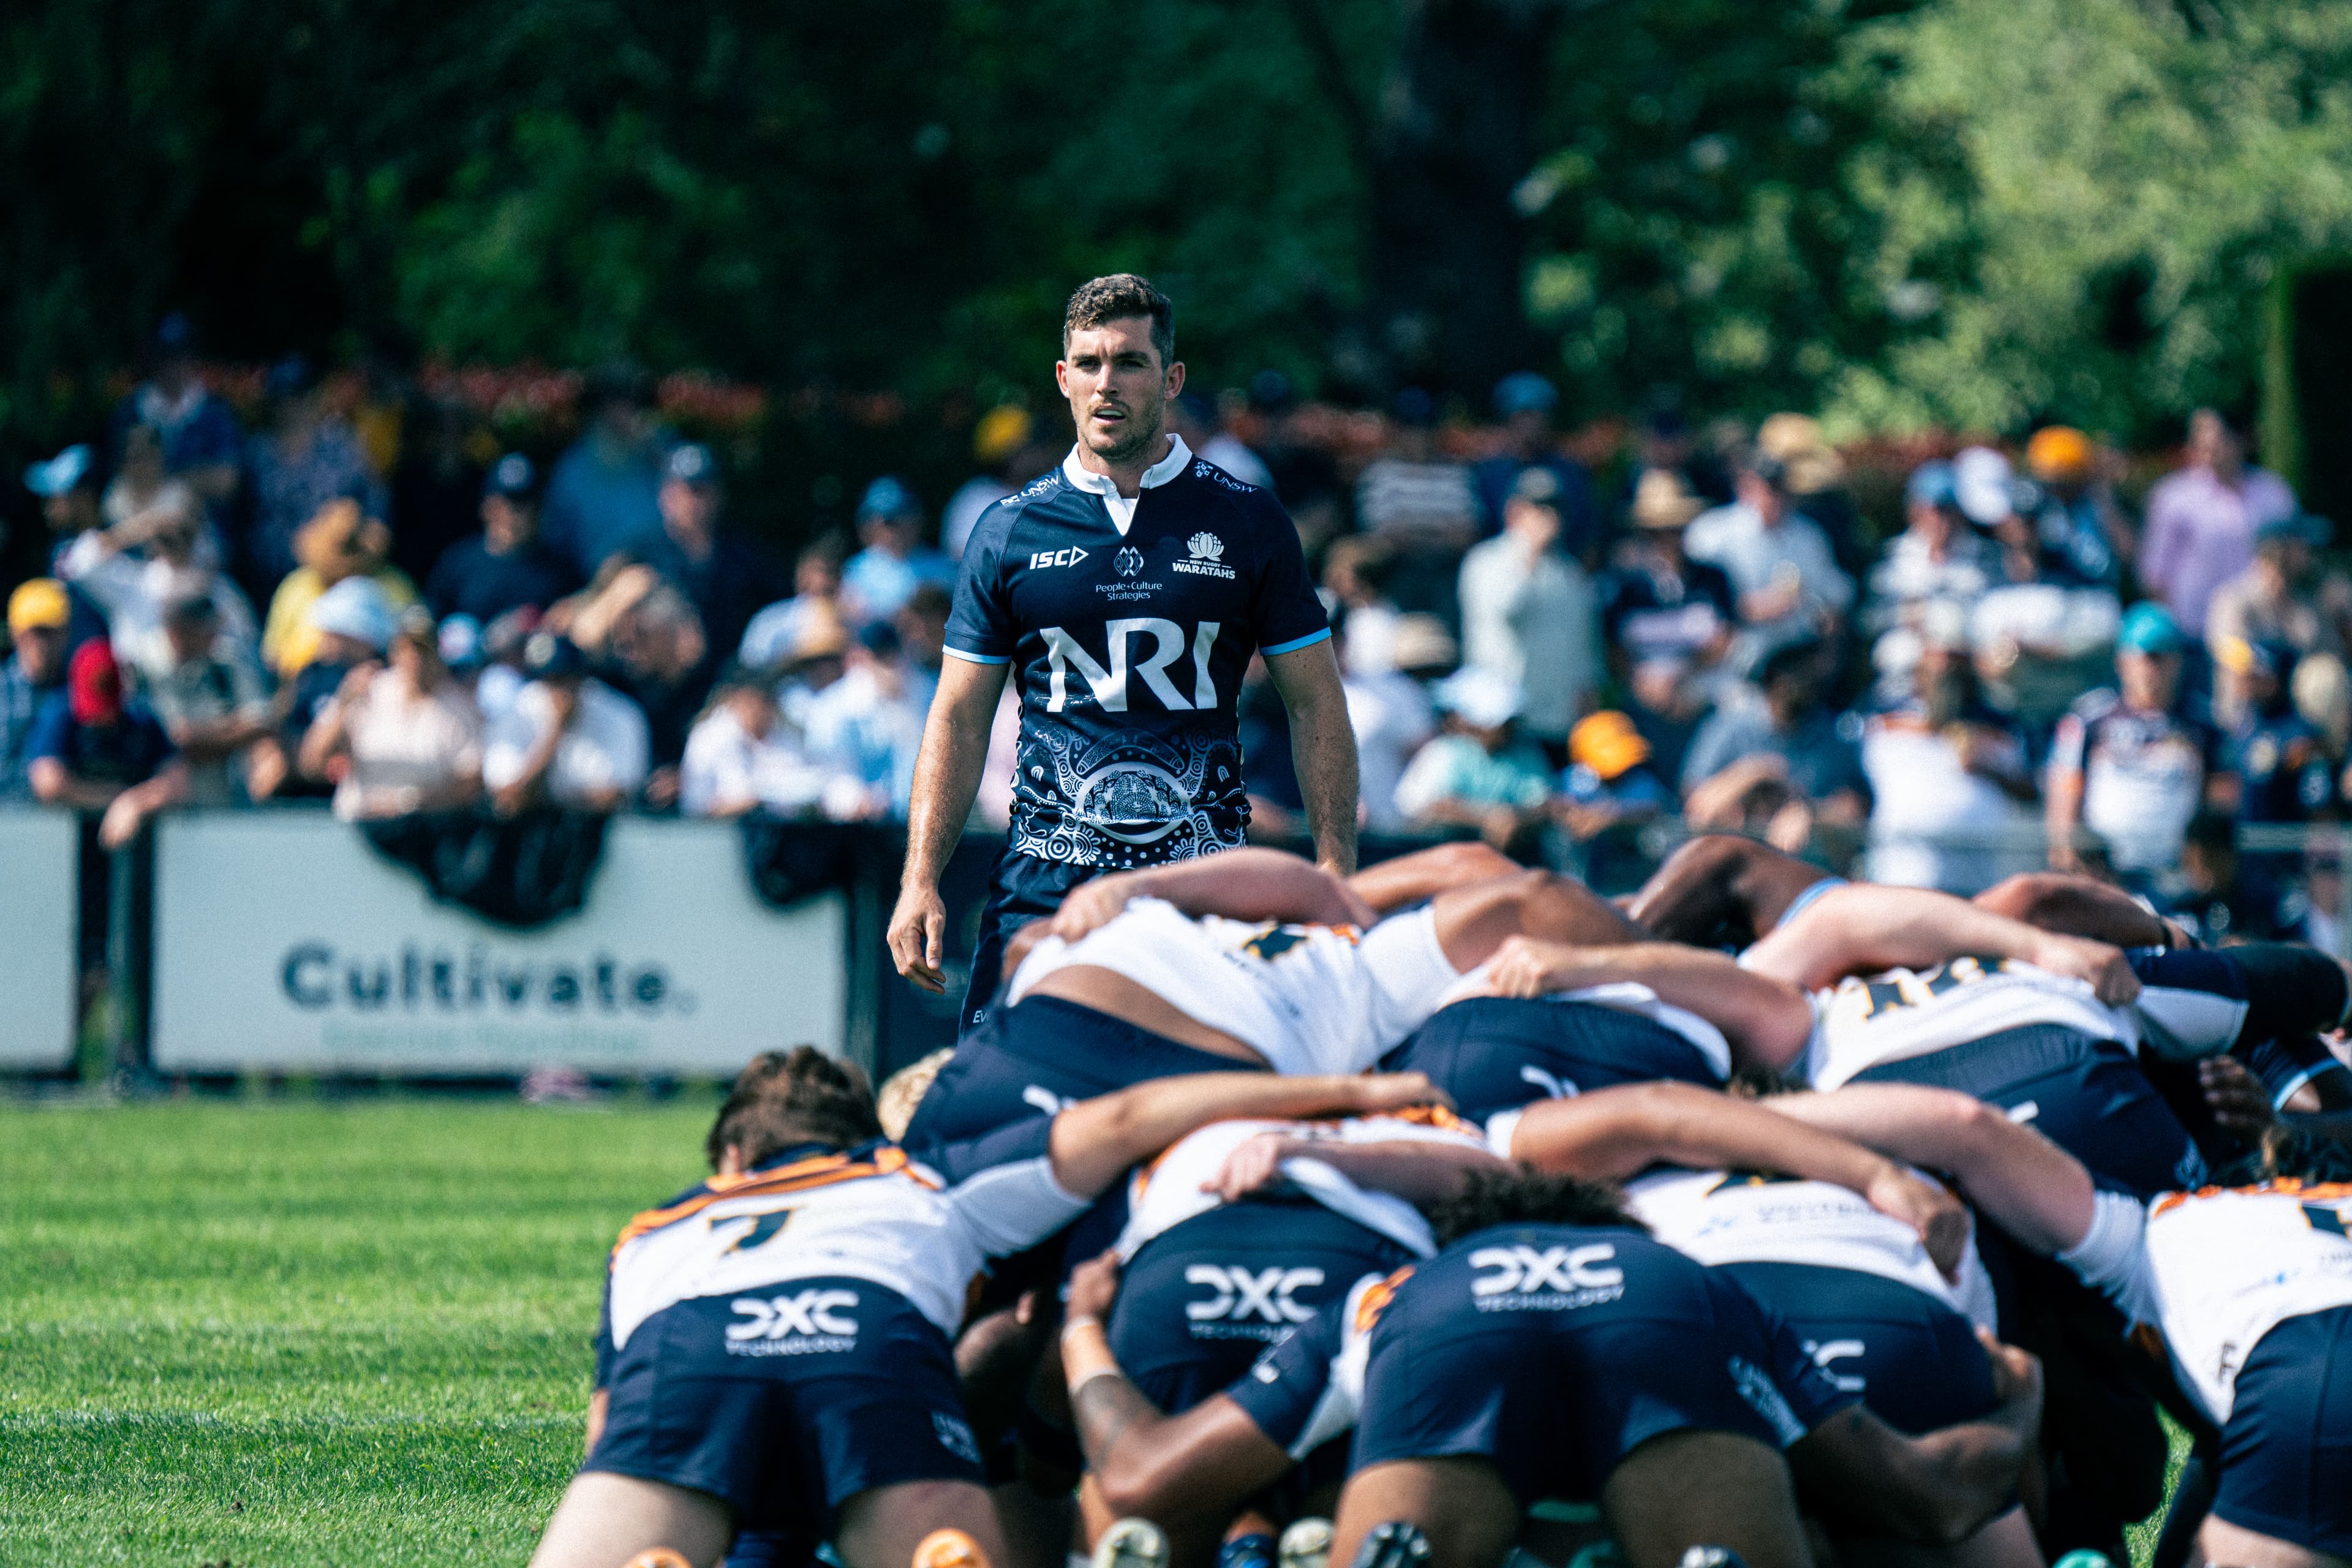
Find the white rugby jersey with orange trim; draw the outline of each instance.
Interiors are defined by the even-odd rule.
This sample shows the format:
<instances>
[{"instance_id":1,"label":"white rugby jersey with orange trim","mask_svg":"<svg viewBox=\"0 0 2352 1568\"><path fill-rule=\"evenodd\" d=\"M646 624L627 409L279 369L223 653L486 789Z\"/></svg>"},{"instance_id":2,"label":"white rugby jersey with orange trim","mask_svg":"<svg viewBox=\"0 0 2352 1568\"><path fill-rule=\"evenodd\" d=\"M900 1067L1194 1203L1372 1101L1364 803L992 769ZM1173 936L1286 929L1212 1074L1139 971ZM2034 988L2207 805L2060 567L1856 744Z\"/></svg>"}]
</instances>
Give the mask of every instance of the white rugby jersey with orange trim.
<instances>
[{"instance_id":1,"label":"white rugby jersey with orange trim","mask_svg":"<svg viewBox=\"0 0 2352 1568\"><path fill-rule=\"evenodd\" d=\"M2352 1304L2352 1184L2312 1184L2284 1179L2257 1186L2166 1194L2149 1205L2137 1290L2117 1296L2133 1317L2158 1327L2187 1386L2217 1424L2226 1422L2233 1406L2235 1377L2261 1337L2287 1319Z\"/></svg>"},{"instance_id":2,"label":"white rugby jersey with orange trim","mask_svg":"<svg viewBox=\"0 0 2352 1568\"><path fill-rule=\"evenodd\" d=\"M1780 1262L1857 1270L1911 1286L1990 1330L1997 1325L1992 1289L1971 1236L1957 1282L1944 1278L1912 1226L1874 1209L1862 1194L1833 1184L1751 1173L1664 1171L1638 1177L1625 1185L1629 1205L1660 1240L1706 1267L1740 1262Z\"/></svg>"},{"instance_id":3,"label":"white rugby jersey with orange trim","mask_svg":"<svg viewBox=\"0 0 2352 1568\"><path fill-rule=\"evenodd\" d=\"M866 1279L897 1291L944 1332L952 1334L964 1316L969 1288L988 1259L1034 1246L1084 1213L1089 1205L1055 1183L1041 1136L1036 1157L994 1166L950 1187L893 1144L877 1142L846 1152L812 1154L738 1176L716 1176L663 1207L638 1215L623 1231L611 1257L608 1292L611 1342L616 1351L652 1315L684 1300L747 1292L796 1279L839 1275Z\"/></svg>"},{"instance_id":4,"label":"white rugby jersey with orange trim","mask_svg":"<svg viewBox=\"0 0 2352 1568\"><path fill-rule=\"evenodd\" d=\"M1475 1128L1447 1110L1431 1107L1400 1112L1332 1121L1234 1120L1213 1123L1187 1136L1130 1177L1129 1221L1117 1244L1121 1259L1131 1258L1145 1243L1183 1222L1221 1206L1223 1201L1207 1187L1233 1152L1255 1136L1271 1131L1346 1144L1425 1142L1485 1151L1486 1139ZM1427 1220L1411 1205L1391 1194L1364 1189L1327 1163L1305 1153L1286 1159L1281 1173L1302 1193L1322 1205L1383 1236L1421 1258L1433 1256L1435 1246Z\"/></svg>"}]
</instances>

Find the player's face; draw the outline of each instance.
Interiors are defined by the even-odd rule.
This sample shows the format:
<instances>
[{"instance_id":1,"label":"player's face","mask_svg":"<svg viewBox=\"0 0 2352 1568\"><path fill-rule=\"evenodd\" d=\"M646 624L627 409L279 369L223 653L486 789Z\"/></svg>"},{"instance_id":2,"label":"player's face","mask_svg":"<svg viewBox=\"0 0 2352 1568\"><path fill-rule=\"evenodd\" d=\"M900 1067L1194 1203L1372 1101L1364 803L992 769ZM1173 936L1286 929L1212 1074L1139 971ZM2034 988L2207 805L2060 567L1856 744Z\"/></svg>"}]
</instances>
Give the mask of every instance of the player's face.
<instances>
[{"instance_id":1,"label":"player's face","mask_svg":"<svg viewBox=\"0 0 2352 1568\"><path fill-rule=\"evenodd\" d=\"M1181 392L1184 378L1181 362L1163 366L1151 340L1150 317L1136 315L1071 332L1056 370L1057 383L1069 403L1078 440L1093 454L1115 463L1143 455L1162 435L1168 402Z\"/></svg>"}]
</instances>

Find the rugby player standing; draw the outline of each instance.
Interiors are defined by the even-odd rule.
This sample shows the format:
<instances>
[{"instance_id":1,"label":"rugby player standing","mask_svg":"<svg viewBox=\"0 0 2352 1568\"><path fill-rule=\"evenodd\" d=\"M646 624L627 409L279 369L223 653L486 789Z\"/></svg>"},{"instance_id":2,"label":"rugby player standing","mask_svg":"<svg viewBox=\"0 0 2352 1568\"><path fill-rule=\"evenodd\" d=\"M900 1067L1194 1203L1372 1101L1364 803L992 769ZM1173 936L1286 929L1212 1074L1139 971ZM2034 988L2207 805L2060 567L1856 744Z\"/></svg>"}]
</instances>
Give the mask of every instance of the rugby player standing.
<instances>
[{"instance_id":1,"label":"rugby player standing","mask_svg":"<svg viewBox=\"0 0 2352 1568\"><path fill-rule=\"evenodd\" d=\"M1165 427L1167 408L1184 385L1169 300L1142 278L1121 273L1088 281L1069 300L1056 378L1075 422L1077 440L1061 466L983 512L967 548L914 782L902 889L887 938L899 973L940 993L946 916L938 884L975 796L1006 675L1016 676L1023 710L1010 844L992 878L959 1032L977 1024L997 983L1003 940L1024 921L1052 912L1070 888L1097 873L1184 859L1243 844L1247 816L1235 704L1251 656L1260 652L1289 713L1294 758L1318 863L1340 875L1355 869L1357 756L1328 625L1294 529L1276 499L1197 458Z\"/></svg>"}]
</instances>

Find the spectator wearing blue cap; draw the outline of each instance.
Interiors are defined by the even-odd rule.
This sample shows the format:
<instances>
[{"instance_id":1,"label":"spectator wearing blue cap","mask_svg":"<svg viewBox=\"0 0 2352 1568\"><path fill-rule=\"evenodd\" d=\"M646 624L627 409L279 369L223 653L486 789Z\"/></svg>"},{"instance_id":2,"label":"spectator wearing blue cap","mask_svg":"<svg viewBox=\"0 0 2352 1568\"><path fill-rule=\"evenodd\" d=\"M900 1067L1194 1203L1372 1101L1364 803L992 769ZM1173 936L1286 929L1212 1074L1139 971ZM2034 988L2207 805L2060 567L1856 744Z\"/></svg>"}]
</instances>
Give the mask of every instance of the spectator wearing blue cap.
<instances>
[{"instance_id":1,"label":"spectator wearing blue cap","mask_svg":"<svg viewBox=\"0 0 2352 1568\"><path fill-rule=\"evenodd\" d=\"M326 407L318 372L306 356L292 353L271 367L266 385L268 428L249 439L246 454L254 509L241 563L241 574L258 600L296 567L295 536L330 503L341 497L357 501L364 519L389 522L389 495L348 425Z\"/></svg>"},{"instance_id":2,"label":"spectator wearing blue cap","mask_svg":"<svg viewBox=\"0 0 2352 1568\"><path fill-rule=\"evenodd\" d=\"M1955 475L1950 464L1937 459L1918 466L1905 487L1906 529L1888 541L1870 575L1862 625L1875 638L1873 659L1881 678L1882 694L1891 699L1912 689L1911 675L1922 647L1921 628L1933 605L1953 605L1964 617L2001 576L1998 548L1970 527L1960 508Z\"/></svg>"},{"instance_id":3,"label":"spectator wearing blue cap","mask_svg":"<svg viewBox=\"0 0 2352 1568\"><path fill-rule=\"evenodd\" d=\"M862 548L842 567L842 611L856 625L862 626L894 617L919 584L929 582L953 589L957 577L956 565L945 554L922 542L924 510L911 490L898 479L887 475L875 479L863 494L856 517Z\"/></svg>"},{"instance_id":4,"label":"spectator wearing blue cap","mask_svg":"<svg viewBox=\"0 0 2352 1568\"><path fill-rule=\"evenodd\" d=\"M708 650L705 683L729 651L737 647L755 613L790 591L790 579L778 560L723 524L724 489L717 458L707 446L688 442L674 448L666 459L658 496L660 528L629 544L626 552L654 569L682 591L700 618Z\"/></svg>"},{"instance_id":5,"label":"spectator wearing blue cap","mask_svg":"<svg viewBox=\"0 0 2352 1568\"><path fill-rule=\"evenodd\" d=\"M545 545L538 534L539 490L536 466L522 453L509 453L494 464L485 479L479 506L481 531L451 545L436 563L427 582L425 598L437 618L462 614L483 625L513 609L528 606L542 611L580 586L580 578L568 561Z\"/></svg>"},{"instance_id":6,"label":"spectator wearing blue cap","mask_svg":"<svg viewBox=\"0 0 2352 1568\"><path fill-rule=\"evenodd\" d=\"M239 487L242 441L238 425L226 402L206 385L199 374L196 335L187 316L174 311L161 321L147 348L148 376L116 407L109 431L110 467L120 468L131 430L142 425L158 432L164 473L185 483L215 518L222 516Z\"/></svg>"},{"instance_id":7,"label":"spectator wearing blue cap","mask_svg":"<svg viewBox=\"0 0 2352 1568\"><path fill-rule=\"evenodd\" d=\"M27 465L23 477L26 488L40 500L50 539L42 557L50 575L58 575L58 563L82 535L102 528L96 456L89 444L73 444L50 458ZM66 590L68 621L65 630L68 653L92 637L107 635L104 611L83 593L69 586Z\"/></svg>"},{"instance_id":8,"label":"spectator wearing blue cap","mask_svg":"<svg viewBox=\"0 0 2352 1568\"><path fill-rule=\"evenodd\" d=\"M1493 391L1493 410L1503 426L1502 450L1475 465L1473 472L1484 514L1484 531L1489 538L1503 531L1511 498L1523 474L1534 468L1549 472L1555 484L1553 503L1561 522L1558 548L1590 570L1596 564L1601 541L1598 507L1590 476L1583 467L1558 449L1552 422L1559 401L1558 391L1549 380L1529 371L1506 376Z\"/></svg>"},{"instance_id":9,"label":"spectator wearing blue cap","mask_svg":"<svg viewBox=\"0 0 2352 1568\"><path fill-rule=\"evenodd\" d=\"M656 421L652 381L639 366L618 361L597 368L587 378L582 399L586 429L551 467L542 501L541 531L550 547L567 559L583 577L592 577L609 556L660 524L659 499L666 442Z\"/></svg>"},{"instance_id":10,"label":"spectator wearing blue cap","mask_svg":"<svg viewBox=\"0 0 2352 1568\"><path fill-rule=\"evenodd\" d=\"M2211 724L2180 711L2182 658L2190 642L2171 611L2161 603L2147 601L2133 605L2122 619L2116 655L2116 684L2086 694L2057 722L2045 787L2050 862L2059 869L2074 869L2100 857L2128 883L2145 884L2178 861L2188 825L2203 805L2235 809L2241 783L2222 761L2222 738ZM2097 841L2085 844L2079 836L2085 828Z\"/></svg>"}]
</instances>

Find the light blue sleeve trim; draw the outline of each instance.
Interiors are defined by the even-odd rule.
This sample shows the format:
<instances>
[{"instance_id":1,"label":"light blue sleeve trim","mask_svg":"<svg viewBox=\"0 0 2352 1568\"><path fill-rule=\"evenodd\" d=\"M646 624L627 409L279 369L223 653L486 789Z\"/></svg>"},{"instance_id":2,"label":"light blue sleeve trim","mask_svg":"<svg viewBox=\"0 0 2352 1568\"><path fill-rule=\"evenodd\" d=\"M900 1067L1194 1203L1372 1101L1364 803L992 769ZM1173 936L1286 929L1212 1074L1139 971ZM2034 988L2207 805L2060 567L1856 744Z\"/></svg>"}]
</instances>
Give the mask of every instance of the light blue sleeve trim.
<instances>
[{"instance_id":1,"label":"light blue sleeve trim","mask_svg":"<svg viewBox=\"0 0 2352 1568\"><path fill-rule=\"evenodd\" d=\"M2304 1070L2277 1090L2273 1098L2273 1110L2284 1111L2288 1100L2298 1090L2327 1069L2326 1066L2319 1066Z\"/></svg>"},{"instance_id":2,"label":"light blue sleeve trim","mask_svg":"<svg viewBox=\"0 0 2352 1568\"><path fill-rule=\"evenodd\" d=\"M1009 663L1009 656L989 656L960 649L950 645L943 645L943 653L967 662L982 665L1003 665Z\"/></svg>"},{"instance_id":3,"label":"light blue sleeve trim","mask_svg":"<svg viewBox=\"0 0 2352 1568\"><path fill-rule=\"evenodd\" d=\"M1261 654L1267 656L1277 656L1299 649L1327 639L1333 636L1328 626L1314 634L1278 645L1261 647Z\"/></svg>"}]
</instances>

